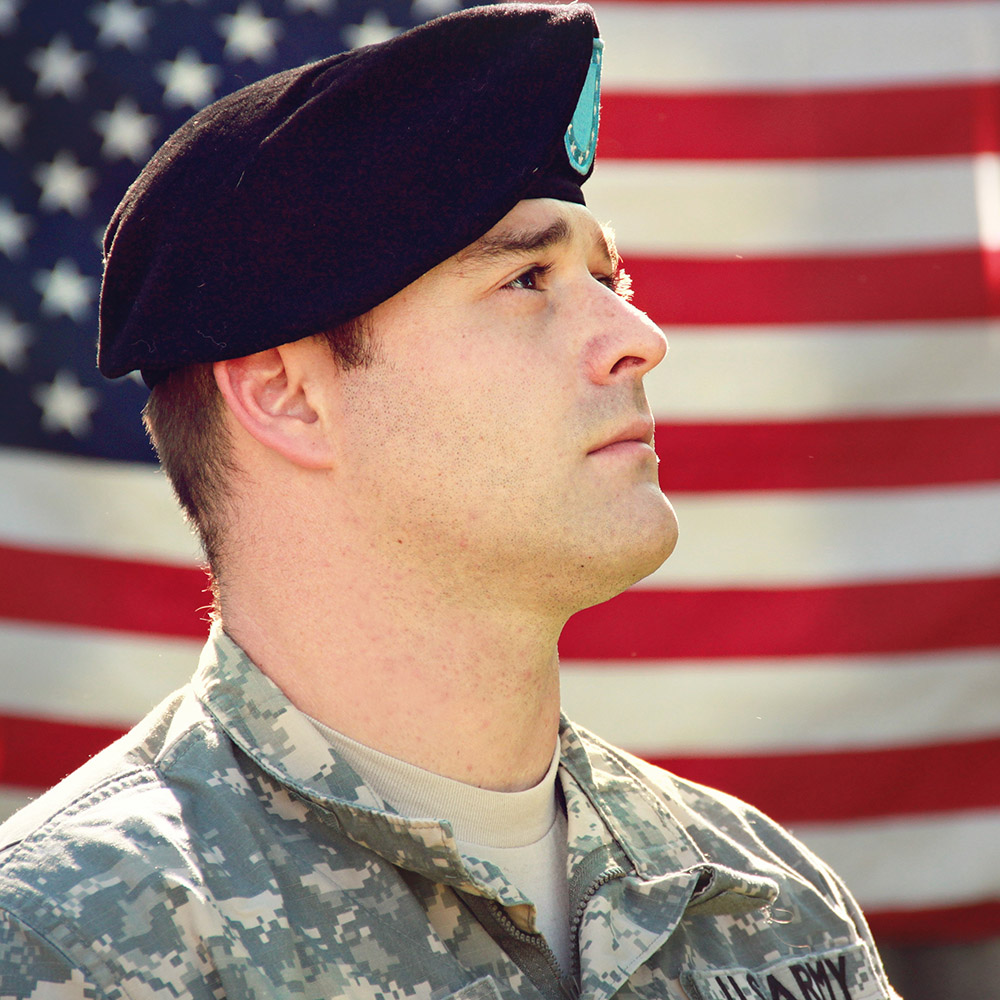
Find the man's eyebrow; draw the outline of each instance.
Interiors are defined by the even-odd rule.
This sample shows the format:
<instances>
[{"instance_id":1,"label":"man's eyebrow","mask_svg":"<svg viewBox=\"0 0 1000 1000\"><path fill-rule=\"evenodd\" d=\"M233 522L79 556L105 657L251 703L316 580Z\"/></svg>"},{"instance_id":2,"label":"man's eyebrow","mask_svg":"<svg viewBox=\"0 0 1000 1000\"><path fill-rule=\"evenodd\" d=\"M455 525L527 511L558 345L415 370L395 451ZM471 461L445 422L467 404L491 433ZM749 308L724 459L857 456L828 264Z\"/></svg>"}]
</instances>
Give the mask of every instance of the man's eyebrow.
<instances>
[{"instance_id":1,"label":"man's eyebrow","mask_svg":"<svg viewBox=\"0 0 1000 1000\"><path fill-rule=\"evenodd\" d=\"M570 225L561 217L542 229L513 229L485 235L458 253L455 259L462 266L484 266L505 258L527 256L570 241L572 235ZM612 268L616 270L620 260L611 230L603 226L594 240L595 244L607 258Z\"/></svg>"},{"instance_id":2,"label":"man's eyebrow","mask_svg":"<svg viewBox=\"0 0 1000 1000\"><path fill-rule=\"evenodd\" d=\"M485 235L455 255L459 263L472 266L491 263L500 258L529 255L561 243L569 242L570 236L570 227L565 219L559 218L543 229L511 229Z\"/></svg>"}]
</instances>

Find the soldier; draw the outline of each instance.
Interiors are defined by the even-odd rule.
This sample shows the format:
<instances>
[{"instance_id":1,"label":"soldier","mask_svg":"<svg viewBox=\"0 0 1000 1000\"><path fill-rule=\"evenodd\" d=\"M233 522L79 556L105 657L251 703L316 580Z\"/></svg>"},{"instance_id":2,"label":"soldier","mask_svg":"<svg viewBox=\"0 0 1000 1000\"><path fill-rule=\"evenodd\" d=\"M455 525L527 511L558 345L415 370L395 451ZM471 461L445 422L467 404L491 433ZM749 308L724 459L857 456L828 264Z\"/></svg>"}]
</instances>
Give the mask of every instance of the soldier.
<instances>
[{"instance_id":1,"label":"soldier","mask_svg":"<svg viewBox=\"0 0 1000 1000\"><path fill-rule=\"evenodd\" d=\"M567 617L650 574L674 548L675 516L660 490L642 378L666 353L662 332L631 304L612 237L585 208L581 186L592 169L598 124L601 42L589 7L510 5L460 11L390 41L267 78L201 111L159 150L125 197L107 232L99 365L110 378L138 369L152 390L145 418L168 476L203 541L217 590L217 614L195 678L133 731L8 822L0 834L0 996L23 998L365 998L630 998L864 1000L894 997L859 909L837 877L787 833L745 804L648 766L559 717L557 640Z\"/></svg>"}]
</instances>

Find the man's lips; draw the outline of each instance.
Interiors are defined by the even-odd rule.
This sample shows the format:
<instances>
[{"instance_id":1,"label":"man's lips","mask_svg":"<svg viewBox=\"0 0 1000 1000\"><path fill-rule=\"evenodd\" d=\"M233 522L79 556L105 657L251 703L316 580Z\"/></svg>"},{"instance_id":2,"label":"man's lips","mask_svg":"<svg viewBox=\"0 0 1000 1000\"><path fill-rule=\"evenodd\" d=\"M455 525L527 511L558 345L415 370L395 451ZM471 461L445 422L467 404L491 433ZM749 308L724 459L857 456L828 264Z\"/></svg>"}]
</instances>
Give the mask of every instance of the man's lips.
<instances>
[{"instance_id":1,"label":"man's lips","mask_svg":"<svg viewBox=\"0 0 1000 1000\"><path fill-rule=\"evenodd\" d=\"M641 420L632 423L614 432L610 436L594 447L589 450L588 454L593 454L618 445L640 444L652 447L654 424L649 420Z\"/></svg>"}]
</instances>

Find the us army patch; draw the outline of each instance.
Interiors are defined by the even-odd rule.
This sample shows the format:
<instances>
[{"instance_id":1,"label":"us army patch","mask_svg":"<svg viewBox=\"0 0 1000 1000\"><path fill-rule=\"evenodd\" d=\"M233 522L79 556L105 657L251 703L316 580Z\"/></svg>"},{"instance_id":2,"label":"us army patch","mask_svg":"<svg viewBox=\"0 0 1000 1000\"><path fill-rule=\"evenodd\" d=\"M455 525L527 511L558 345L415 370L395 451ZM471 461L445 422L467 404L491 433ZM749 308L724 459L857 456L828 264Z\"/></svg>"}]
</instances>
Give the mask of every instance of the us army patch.
<instances>
[{"instance_id":1,"label":"us army patch","mask_svg":"<svg viewBox=\"0 0 1000 1000\"><path fill-rule=\"evenodd\" d=\"M885 1000L889 996L872 965L867 948L862 944L833 951L809 954L756 969L737 968L708 972L684 971L680 977L681 984L693 1000Z\"/></svg>"}]
</instances>

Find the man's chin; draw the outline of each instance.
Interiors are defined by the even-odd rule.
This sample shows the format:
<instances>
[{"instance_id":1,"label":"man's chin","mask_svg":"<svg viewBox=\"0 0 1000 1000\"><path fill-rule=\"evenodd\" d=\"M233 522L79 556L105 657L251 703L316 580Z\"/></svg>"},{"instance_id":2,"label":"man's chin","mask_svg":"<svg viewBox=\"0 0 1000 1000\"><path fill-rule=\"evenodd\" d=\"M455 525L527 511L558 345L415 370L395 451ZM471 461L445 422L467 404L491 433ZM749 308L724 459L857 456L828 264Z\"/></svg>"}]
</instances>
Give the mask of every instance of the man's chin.
<instances>
[{"instance_id":1,"label":"man's chin","mask_svg":"<svg viewBox=\"0 0 1000 1000\"><path fill-rule=\"evenodd\" d=\"M678 538L678 525L674 511L667 498L662 497L663 508L658 512L657 524L637 528L634 539L629 547L633 566L633 571L627 587L647 577L661 567L674 551Z\"/></svg>"},{"instance_id":2,"label":"man's chin","mask_svg":"<svg viewBox=\"0 0 1000 1000\"><path fill-rule=\"evenodd\" d=\"M662 537L658 539L659 545L651 546L649 550L641 556L637 555L633 568L624 589L646 578L658 570L665 563L676 547L677 537L676 527L669 532L665 532Z\"/></svg>"},{"instance_id":3,"label":"man's chin","mask_svg":"<svg viewBox=\"0 0 1000 1000\"><path fill-rule=\"evenodd\" d=\"M662 532L645 538L646 544L636 544L635 538L629 546L621 548L610 556L605 574L593 572L590 577L589 584L581 598L577 611L606 602L657 571L669 557L675 548L677 540L677 522L671 519Z\"/></svg>"},{"instance_id":4,"label":"man's chin","mask_svg":"<svg viewBox=\"0 0 1000 1000\"><path fill-rule=\"evenodd\" d=\"M622 559L632 566L631 578L625 586L630 586L659 569L674 551L678 537L678 525L675 512L668 499L657 488L653 511L648 510L648 503L643 512L645 516L628 529L622 544Z\"/></svg>"}]
</instances>

